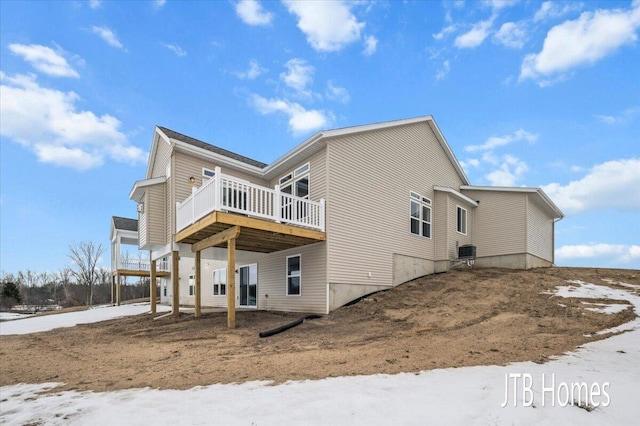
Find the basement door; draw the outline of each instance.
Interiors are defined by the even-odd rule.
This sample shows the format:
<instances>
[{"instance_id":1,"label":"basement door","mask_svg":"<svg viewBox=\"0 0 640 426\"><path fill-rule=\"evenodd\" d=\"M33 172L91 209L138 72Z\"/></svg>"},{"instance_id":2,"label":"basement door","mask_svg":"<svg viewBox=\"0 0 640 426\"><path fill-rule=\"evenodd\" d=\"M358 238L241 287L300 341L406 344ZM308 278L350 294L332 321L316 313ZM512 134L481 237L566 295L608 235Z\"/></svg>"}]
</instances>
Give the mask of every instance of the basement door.
<instances>
[{"instance_id":1,"label":"basement door","mask_svg":"<svg viewBox=\"0 0 640 426\"><path fill-rule=\"evenodd\" d=\"M257 264L252 264L250 265L241 266L238 271L238 285L237 306L242 307L257 308L257 284L258 280L257 273Z\"/></svg>"}]
</instances>

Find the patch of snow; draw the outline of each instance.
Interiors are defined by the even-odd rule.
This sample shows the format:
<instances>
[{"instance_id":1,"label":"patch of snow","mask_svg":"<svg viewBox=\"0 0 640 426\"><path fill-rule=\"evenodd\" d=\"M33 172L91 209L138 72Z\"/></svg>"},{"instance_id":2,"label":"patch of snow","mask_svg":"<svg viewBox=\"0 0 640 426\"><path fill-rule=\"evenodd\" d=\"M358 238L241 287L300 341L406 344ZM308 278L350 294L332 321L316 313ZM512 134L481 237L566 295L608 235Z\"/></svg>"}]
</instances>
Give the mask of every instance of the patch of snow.
<instances>
[{"instance_id":1,"label":"patch of snow","mask_svg":"<svg viewBox=\"0 0 640 426\"><path fill-rule=\"evenodd\" d=\"M600 313L609 314L613 314L621 312L629 308L631 305L623 304L618 304L596 303L592 303L583 301L582 304L587 305L592 307L586 307L583 309L590 311Z\"/></svg>"},{"instance_id":2,"label":"patch of snow","mask_svg":"<svg viewBox=\"0 0 640 426\"><path fill-rule=\"evenodd\" d=\"M13 320L26 318L31 316L34 314L24 314L12 312L0 312L0 320Z\"/></svg>"},{"instance_id":3,"label":"patch of snow","mask_svg":"<svg viewBox=\"0 0 640 426\"><path fill-rule=\"evenodd\" d=\"M52 330L57 328L70 327L80 324L84 324L102 321L128 316L142 314L150 311L149 303L138 303L126 305L116 306L105 305L94 307L84 311L64 313L49 315L37 316L0 323L0 335L4 335L27 334ZM157 312L166 312L172 309L164 305L157 305Z\"/></svg>"},{"instance_id":4,"label":"patch of snow","mask_svg":"<svg viewBox=\"0 0 640 426\"><path fill-rule=\"evenodd\" d=\"M607 283L611 284L615 284L629 288L640 290L640 285L631 284L613 280L613 279L606 278L602 278L601 280Z\"/></svg>"},{"instance_id":5,"label":"patch of snow","mask_svg":"<svg viewBox=\"0 0 640 426\"><path fill-rule=\"evenodd\" d=\"M70 391L41 394L57 384L15 385L0 388L3 400L0 420L1 424L26 424L30 423L111 425L116 424L177 424L272 425L291 424L320 425L387 424L422 425L428 423L440 424L499 425L515 424L572 425L633 424L640 416L640 406L637 402L637 388L640 381L640 323L632 321L628 332L586 345L543 364L523 362L502 366L482 366L433 370L415 374L380 375L331 378L321 380L291 381L274 387L267 382L202 386L183 391L172 390L132 389L101 393ZM579 383L596 384L601 388L605 385L610 404L603 395L592 396L598 405L591 413L575 405L564 403L560 383ZM521 373L531 374L533 406L523 406L522 389L514 400L512 387L505 386L505 377ZM617 299L630 301L638 313L640 297L621 290L611 295L606 289L584 283L579 287L561 290L566 293L591 294L600 299L607 293ZM502 408L507 389L508 404ZM543 391L543 386L556 391Z\"/></svg>"}]
</instances>

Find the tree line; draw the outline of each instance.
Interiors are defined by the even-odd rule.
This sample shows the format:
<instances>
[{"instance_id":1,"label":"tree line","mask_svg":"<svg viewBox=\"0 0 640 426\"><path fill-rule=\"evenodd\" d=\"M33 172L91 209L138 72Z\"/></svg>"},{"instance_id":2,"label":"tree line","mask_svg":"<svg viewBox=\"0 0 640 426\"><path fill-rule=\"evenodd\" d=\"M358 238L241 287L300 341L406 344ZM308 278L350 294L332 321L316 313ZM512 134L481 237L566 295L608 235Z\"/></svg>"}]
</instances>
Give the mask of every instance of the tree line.
<instances>
[{"instance_id":1,"label":"tree line","mask_svg":"<svg viewBox=\"0 0 640 426\"><path fill-rule=\"evenodd\" d=\"M98 261L104 252L104 246L90 242L82 242L77 244L69 246L68 256L70 260L70 265L56 272L38 272L29 269L15 273L2 273L0 279L0 308L7 310L11 309L17 305L23 305L35 310L44 310L54 306L68 307L85 305L106 304L111 302L111 294L112 276L111 269L97 266ZM149 278L142 278L136 282L128 283L125 279L121 286L122 301L145 297L149 297Z\"/></svg>"}]
</instances>

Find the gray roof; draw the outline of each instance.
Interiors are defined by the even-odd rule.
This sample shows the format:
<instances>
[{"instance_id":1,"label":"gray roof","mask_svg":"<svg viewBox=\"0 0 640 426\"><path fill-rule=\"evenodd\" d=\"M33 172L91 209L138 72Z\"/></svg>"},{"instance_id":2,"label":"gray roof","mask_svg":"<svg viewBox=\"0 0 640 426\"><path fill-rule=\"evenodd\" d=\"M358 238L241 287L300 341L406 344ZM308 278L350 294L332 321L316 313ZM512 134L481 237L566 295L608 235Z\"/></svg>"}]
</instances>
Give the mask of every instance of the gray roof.
<instances>
[{"instance_id":1,"label":"gray roof","mask_svg":"<svg viewBox=\"0 0 640 426\"><path fill-rule=\"evenodd\" d=\"M185 135L161 126L157 126L164 134L170 138L195 146L226 157L234 159L259 168L265 168L267 164L249 158L224 149Z\"/></svg>"},{"instance_id":2,"label":"gray roof","mask_svg":"<svg viewBox=\"0 0 640 426\"><path fill-rule=\"evenodd\" d=\"M115 229L122 230L134 231L138 231L138 220L136 219L126 218L114 216L112 218L114 225Z\"/></svg>"}]
</instances>

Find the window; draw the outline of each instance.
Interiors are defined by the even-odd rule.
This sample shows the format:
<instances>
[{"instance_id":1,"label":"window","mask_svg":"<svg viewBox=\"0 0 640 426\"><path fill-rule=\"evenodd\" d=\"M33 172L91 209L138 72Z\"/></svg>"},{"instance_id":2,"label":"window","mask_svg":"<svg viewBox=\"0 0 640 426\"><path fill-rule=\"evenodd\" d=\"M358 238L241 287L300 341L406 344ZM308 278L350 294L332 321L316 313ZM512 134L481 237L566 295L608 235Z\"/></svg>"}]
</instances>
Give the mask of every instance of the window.
<instances>
[{"instance_id":1,"label":"window","mask_svg":"<svg viewBox=\"0 0 640 426\"><path fill-rule=\"evenodd\" d=\"M294 295L301 295L301 255L296 255L292 256L288 256L286 259L287 265L287 290L286 292L287 296Z\"/></svg>"},{"instance_id":2,"label":"window","mask_svg":"<svg viewBox=\"0 0 640 426\"><path fill-rule=\"evenodd\" d=\"M431 238L431 200L412 191L410 193L410 230L412 234L419 235L427 238Z\"/></svg>"},{"instance_id":3,"label":"window","mask_svg":"<svg viewBox=\"0 0 640 426\"><path fill-rule=\"evenodd\" d=\"M280 189L282 193L288 194L305 199L309 199L310 193L309 188L310 178L309 173L311 164L307 163L284 176L279 179ZM282 217L286 219L299 219L307 216L306 204L297 202L294 207L294 202L291 198L282 196Z\"/></svg>"},{"instance_id":4,"label":"window","mask_svg":"<svg viewBox=\"0 0 640 426\"><path fill-rule=\"evenodd\" d=\"M194 296L195 285L194 276L195 275L190 275L189 278L189 296Z\"/></svg>"},{"instance_id":5,"label":"window","mask_svg":"<svg viewBox=\"0 0 640 426\"><path fill-rule=\"evenodd\" d=\"M226 269L219 269L213 271L213 296L222 296L226 295L226 284L227 276Z\"/></svg>"},{"instance_id":6,"label":"window","mask_svg":"<svg viewBox=\"0 0 640 426\"><path fill-rule=\"evenodd\" d=\"M215 175L215 171L210 169L204 168L202 168L202 175L203 177L208 179L214 177Z\"/></svg>"},{"instance_id":7,"label":"window","mask_svg":"<svg viewBox=\"0 0 640 426\"><path fill-rule=\"evenodd\" d=\"M166 280L163 279L162 281L163 297L166 297L167 295L167 284Z\"/></svg>"},{"instance_id":8,"label":"window","mask_svg":"<svg viewBox=\"0 0 640 426\"><path fill-rule=\"evenodd\" d=\"M457 232L466 235L467 231L467 210L459 206L457 206Z\"/></svg>"}]
</instances>

